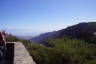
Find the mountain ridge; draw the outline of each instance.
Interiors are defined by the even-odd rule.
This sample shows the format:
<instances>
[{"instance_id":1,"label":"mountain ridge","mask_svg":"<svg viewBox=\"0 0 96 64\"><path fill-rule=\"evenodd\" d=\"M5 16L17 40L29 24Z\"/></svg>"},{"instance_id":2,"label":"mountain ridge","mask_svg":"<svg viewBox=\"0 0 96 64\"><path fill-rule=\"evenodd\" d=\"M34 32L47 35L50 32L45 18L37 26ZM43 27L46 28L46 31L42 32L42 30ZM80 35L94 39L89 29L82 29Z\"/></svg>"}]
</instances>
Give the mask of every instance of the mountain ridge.
<instances>
[{"instance_id":1,"label":"mountain ridge","mask_svg":"<svg viewBox=\"0 0 96 64\"><path fill-rule=\"evenodd\" d=\"M93 40L96 40L96 34L95 36L96 32L96 22L82 22L84 23L79 23L75 25L70 26L64 29L57 31L45 33L38 36L32 39L31 40L31 41L39 43L44 43L42 42L52 38L56 38L69 37L75 38L82 39L88 42L93 42Z\"/></svg>"}]
</instances>

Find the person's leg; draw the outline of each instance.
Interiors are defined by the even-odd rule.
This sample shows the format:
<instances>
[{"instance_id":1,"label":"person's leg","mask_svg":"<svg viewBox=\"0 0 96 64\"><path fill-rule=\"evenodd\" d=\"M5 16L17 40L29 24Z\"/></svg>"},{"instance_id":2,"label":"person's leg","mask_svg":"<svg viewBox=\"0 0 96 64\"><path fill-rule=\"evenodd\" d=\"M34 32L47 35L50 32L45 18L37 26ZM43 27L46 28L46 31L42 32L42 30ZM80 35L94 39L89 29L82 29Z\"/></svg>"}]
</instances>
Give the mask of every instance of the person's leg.
<instances>
[{"instance_id":1,"label":"person's leg","mask_svg":"<svg viewBox=\"0 0 96 64\"><path fill-rule=\"evenodd\" d=\"M4 57L4 47L2 46L0 46L0 59L3 59Z\"/></svg>"},{"instance_id":2,"label":"person's leg","mask_svg":"<svg viewBox=\"0 0 96 64\"><path fill-rule=\"evenodd\" d=\"M4 59L3 58L3 53L0 49L0 60Z\"/></svg>"},{"instance_id":3,"label":"person's leg","mask_svg":"<svg viewBox=\"0 0 96 64\"><path fill-rule=\"evenodd\" d=\"M3 54L3 53L0 49L0 64L6 64L5 61Z\"/></svg>"},{"instance_id":4,"label":"person's leg","mask_svg":"<svg viewBox=\"0 0 96 64\"><path fill-rule=\"evenodd\" d=\"M2 46L0 46L0 64L6 64L6 61L4 53L4 47Z\"/></svg>"}]
</instances>

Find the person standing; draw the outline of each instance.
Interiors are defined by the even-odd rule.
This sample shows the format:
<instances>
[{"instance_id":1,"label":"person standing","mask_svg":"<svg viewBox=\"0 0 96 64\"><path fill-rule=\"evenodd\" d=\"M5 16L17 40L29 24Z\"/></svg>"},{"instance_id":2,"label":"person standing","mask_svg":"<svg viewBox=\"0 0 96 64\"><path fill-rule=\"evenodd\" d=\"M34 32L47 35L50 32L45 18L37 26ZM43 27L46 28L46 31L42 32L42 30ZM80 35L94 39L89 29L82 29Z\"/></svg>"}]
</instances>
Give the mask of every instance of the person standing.
<instances>
[{"instance_id":1,"label":"person standing","mask_svg":"<svg viewBox=\"0 0 96 64\"><path fill-rule=\"evenodd\" d=\"M5 56L6 50L6 42L4 36L2 32L0 32L0 58L3 58Z\"/></svg>"}]
</instances>

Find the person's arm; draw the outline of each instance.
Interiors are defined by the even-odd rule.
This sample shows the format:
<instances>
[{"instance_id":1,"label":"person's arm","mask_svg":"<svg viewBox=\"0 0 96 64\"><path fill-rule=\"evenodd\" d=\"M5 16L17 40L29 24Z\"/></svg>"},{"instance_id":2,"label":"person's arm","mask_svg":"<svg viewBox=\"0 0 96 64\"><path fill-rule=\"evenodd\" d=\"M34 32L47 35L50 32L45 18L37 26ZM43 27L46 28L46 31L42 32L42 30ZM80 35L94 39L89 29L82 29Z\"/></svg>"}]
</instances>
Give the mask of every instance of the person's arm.
<instances>
[{"instance_id":1,"label":"person's arm","mask_svg":"<svg viewBox=\"0 0 96 64\"><path fill-rule=\"evenodd\" d=\"M4 46L4 50L6 51L6 41L4 35L2 33L2 37Z\"/></svg>"}]
</instances>

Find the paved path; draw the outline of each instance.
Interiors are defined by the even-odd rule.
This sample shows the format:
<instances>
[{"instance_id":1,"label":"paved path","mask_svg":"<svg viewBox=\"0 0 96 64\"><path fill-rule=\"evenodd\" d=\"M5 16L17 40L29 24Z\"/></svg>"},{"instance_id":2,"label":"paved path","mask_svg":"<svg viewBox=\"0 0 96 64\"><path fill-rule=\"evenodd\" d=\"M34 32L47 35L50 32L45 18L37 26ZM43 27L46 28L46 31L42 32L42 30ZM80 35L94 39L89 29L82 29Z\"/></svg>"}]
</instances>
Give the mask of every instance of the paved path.
<instances>
[{"instance_id":1,"label":"paved path","mask_svg":"<svg viewBox=\"0 0 96 64\"><path fill-rule=\"evenodd\" d=\"M23 44L21 43L23 42L15 42L14 47L14 64L36 64L33 60L31 56L29 54L27 50Z\"/></svg>"},{"instance_id":2,"label":"paved path","mask_svg":"<svg viewBox=\"0 0 96 64\"><path fill-rule=\"evenodd\" d=\"M7 43L7 52L5 57L6 58L2 60L1 59L0 64L36 64L33 60L31 56L29 54L27 50L23 44L21 43L23 42L14 42L10 43ZM13 61L13 59L14 59L14 60Z\"/></svg>"}]
</instances>

